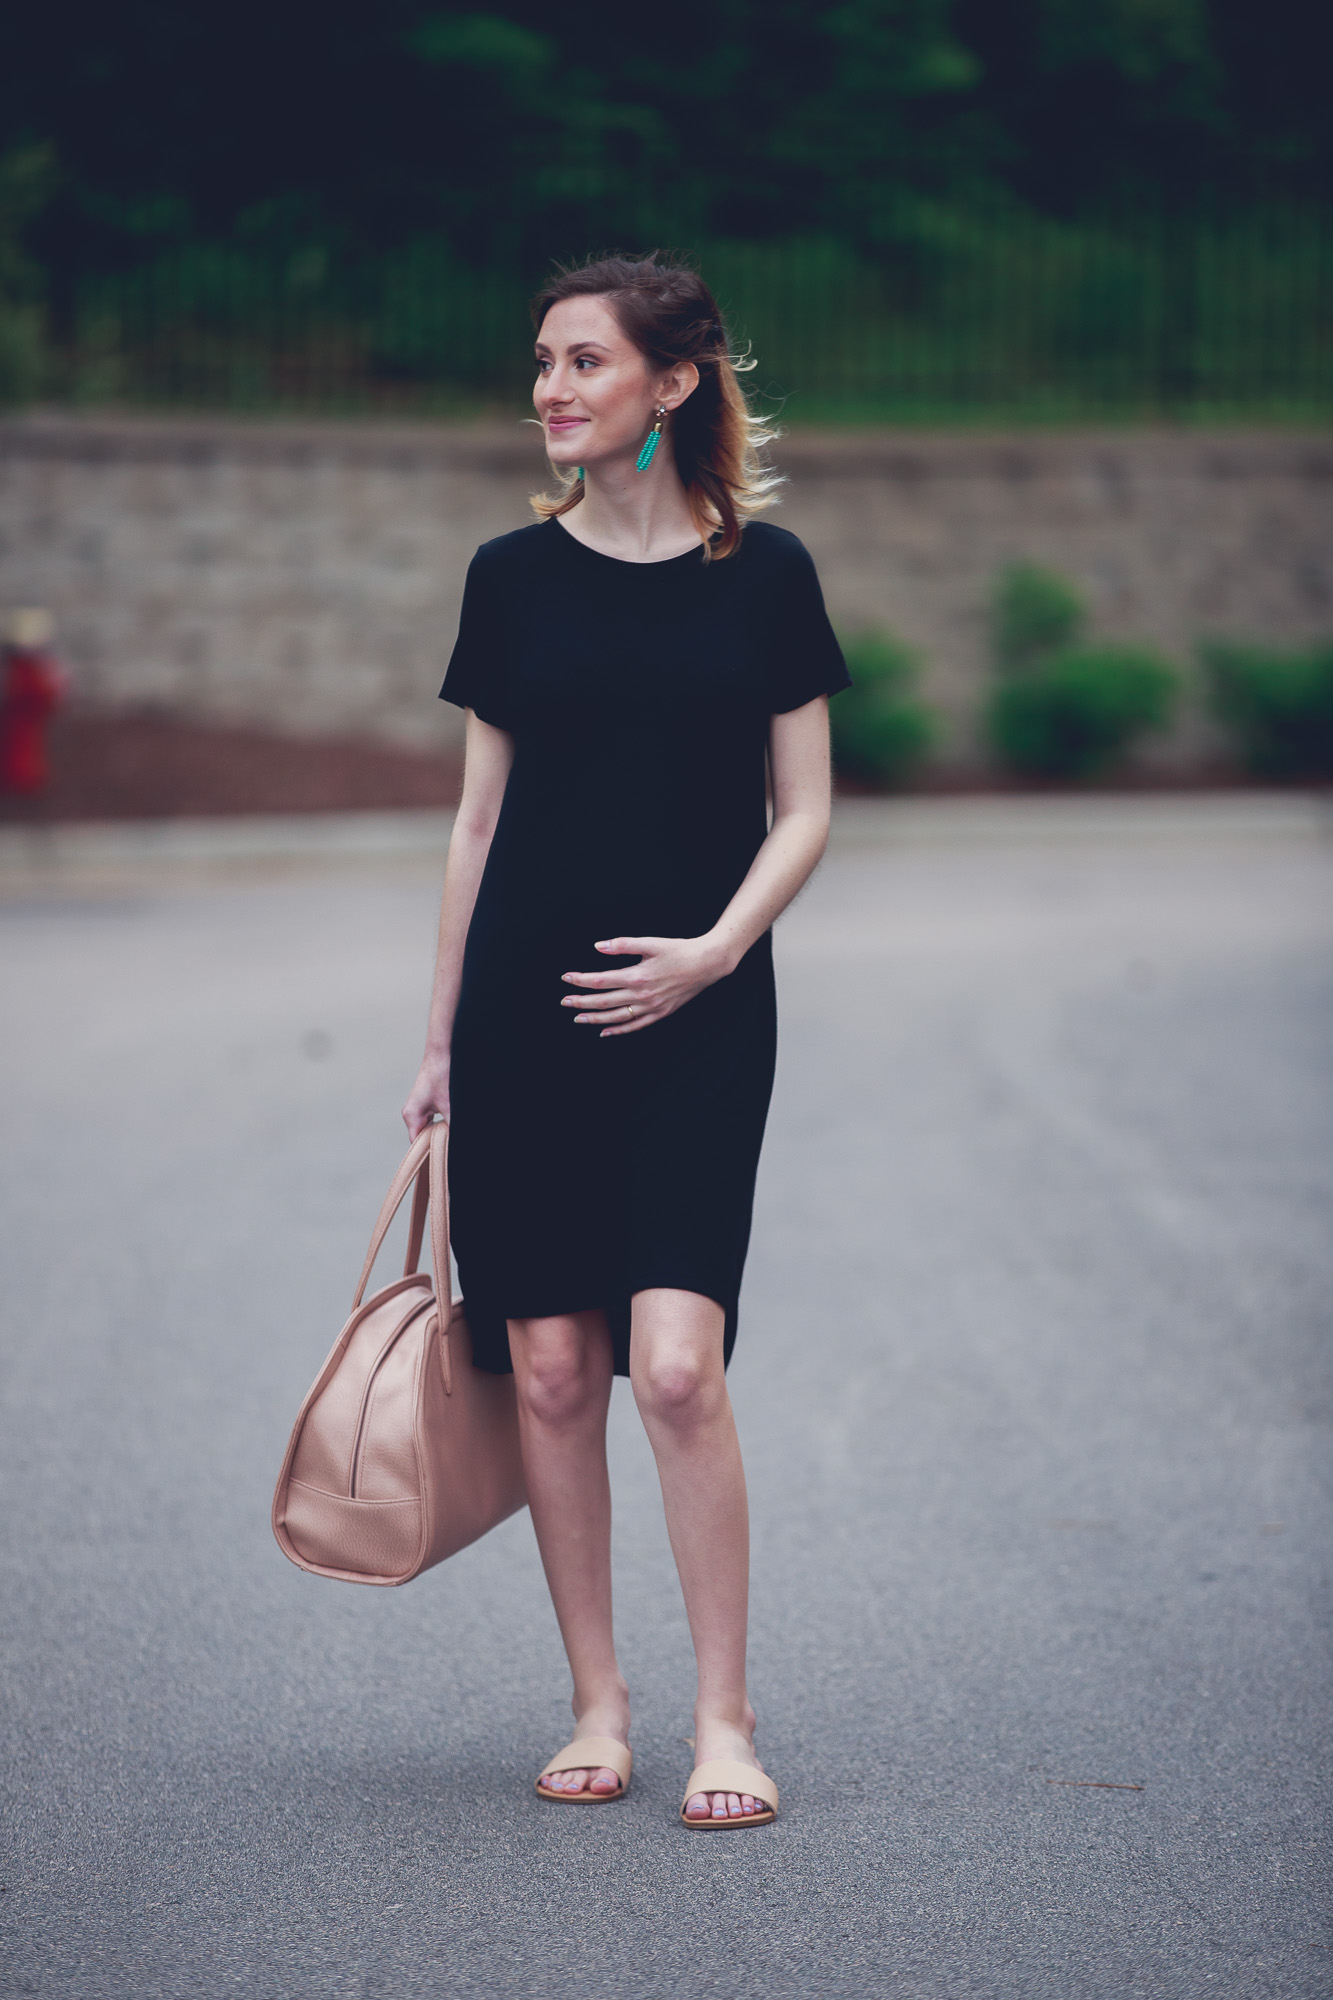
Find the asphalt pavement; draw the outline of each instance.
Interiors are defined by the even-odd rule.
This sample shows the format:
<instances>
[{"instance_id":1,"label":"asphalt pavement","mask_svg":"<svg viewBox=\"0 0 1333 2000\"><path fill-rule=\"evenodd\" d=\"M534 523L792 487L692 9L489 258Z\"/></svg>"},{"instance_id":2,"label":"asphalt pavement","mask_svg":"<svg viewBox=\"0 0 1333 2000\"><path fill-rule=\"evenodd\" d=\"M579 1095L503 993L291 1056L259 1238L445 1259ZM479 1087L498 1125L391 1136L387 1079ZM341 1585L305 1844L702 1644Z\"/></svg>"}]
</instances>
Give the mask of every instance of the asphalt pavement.
<instances>
[{"instance_id":1,"label":"asphalt pavement","mask_svg":"<svg viewBox=\"0 0 1333 2000\"><path fill-rule=\"evenodd\" d=\"M440 863L434 837L228 850L84 846L0 871L0 1190L4 1206L3 1689L0 1994L80 2000L448 2000L559 1995L575 1999L1179 2000L1333 1995L1328 1909L1333 1207L1333 820L1316 799L1251 797L849 805L821 873L778 929L782 1049L732 1381L751 1479L755 1548L752 1688L783 1814L759 1832L692 1835L675 1818L690 1756L691 1655L649 1455L624 1383L612 1407L619 1626L638 1717L630 1798L597 1812L542 1805L531 1778L568 1729L567 1680L526 1514L401 1592L333 1585L289 1567L270 1538L268 1502L292 1414L345 1313L371 1220L402 1145L396 1114L419 1055Z\"/></svg>"}]
</instances>

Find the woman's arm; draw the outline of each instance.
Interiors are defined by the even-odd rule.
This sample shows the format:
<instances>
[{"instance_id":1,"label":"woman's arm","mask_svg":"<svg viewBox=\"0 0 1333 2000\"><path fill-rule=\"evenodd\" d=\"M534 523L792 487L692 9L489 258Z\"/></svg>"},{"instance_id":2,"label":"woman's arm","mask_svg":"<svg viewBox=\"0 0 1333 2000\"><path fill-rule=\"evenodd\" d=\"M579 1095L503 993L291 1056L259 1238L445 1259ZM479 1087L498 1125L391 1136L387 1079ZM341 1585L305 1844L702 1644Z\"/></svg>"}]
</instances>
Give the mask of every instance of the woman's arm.
<instances>
[{"instance_id":1,"label":"woman's arm","mask_svg":"<svg viewBox=\"0 0 1333 2000\"><path fill-rule=\"evenodd\" d=\"M596 949L611 955L640 955L640 964L625 971L565 974L565 982L586 990L563 999L562 1006L579 1009L578 1022L599 1027L604 1036L637 1032L677 1010L706 987L729 974L799 892L825 851L829 826L831 789L827 697L822 695L797 710L772 716L770 727L773 823L745 878L712 930L697 939L672 939L621 937L600 941Z\"/></svg>"},{"instance_id":2,"label":"woman's arm","mask_svg":"<svg viewBox=\"0 0 1333 2000\"><path fill-rule=\"evenodd\" d=\"M450 1047L468 928L502 802L513 757L513 738L468 710L463 792L449 844L441 903L436 964L423 1063L402 1112L410 1137L414 1139L437 1113L448 1119Z\"/></svg>"}]
</instances>

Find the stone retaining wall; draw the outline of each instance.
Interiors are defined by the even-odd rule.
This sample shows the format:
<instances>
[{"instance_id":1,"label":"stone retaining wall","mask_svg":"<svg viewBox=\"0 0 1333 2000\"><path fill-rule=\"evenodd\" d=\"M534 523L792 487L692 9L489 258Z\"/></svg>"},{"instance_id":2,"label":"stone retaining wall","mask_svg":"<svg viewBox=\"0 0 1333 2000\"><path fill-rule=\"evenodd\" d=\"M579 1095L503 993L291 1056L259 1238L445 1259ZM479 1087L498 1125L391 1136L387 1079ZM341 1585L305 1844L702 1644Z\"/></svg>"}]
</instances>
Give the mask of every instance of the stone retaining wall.
<instances>
[{"instance_id":1,"label":"stone retaining wall","mask_svg":"<svg viewBox=\"0 0 1333 2000\"><path fill-rule=\"evenodd\" d=\"M362 735L424 747L452 742L458 721L433 699L452 641L464 572L476 543L530 519L525 497L545 475L537 434L527 427L321 424L51 416L0 421L0 605L49 604L85 704L311 736ZM927 696L949 716L948 760L962 768L977 758L971 722L986 675L984 604L997 567L1019 557L1062 568L1086 587L1101 631L1148 637L1184 664L1203 632L1297 639L1333 630L1333 439L1295 433L1113 433L930 434L910 432L795 433L776 449L790 483L776 518L803 536L818 560L835 623L888 625L919 647L927 664ZM1197 703L1154 760L1184 769L1208 758L1212 740Z\"/></svg>"}]
</instances>

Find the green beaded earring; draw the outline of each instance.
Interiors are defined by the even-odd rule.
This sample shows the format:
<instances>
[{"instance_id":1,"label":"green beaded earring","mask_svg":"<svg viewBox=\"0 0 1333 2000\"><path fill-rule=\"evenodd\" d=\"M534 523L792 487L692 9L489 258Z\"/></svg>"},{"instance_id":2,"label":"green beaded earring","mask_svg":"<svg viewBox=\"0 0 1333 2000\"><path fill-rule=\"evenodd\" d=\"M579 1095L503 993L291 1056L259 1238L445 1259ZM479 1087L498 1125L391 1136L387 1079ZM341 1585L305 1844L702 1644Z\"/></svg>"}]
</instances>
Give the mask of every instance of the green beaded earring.
<instances>
[{"instance_id":1,"label":"green beaded earring","mask_svg":"<svg viewBox=\"0 0 1333 2000\"><path fill-rule=\"evenodd\" d=\"M585 468L581 465L576 468L576 474L577 478L580 482L585 480Z\"/></svg>"},{"instance_id":2,"label":"green beaded earring","mask_svg":"<svg viewBox=\"0 0 1333 2000\"><path fill-rule=\"evenodd\" d=\"M661 440L663 424L666 413L665 406L659 405L656 421L645 442L636 461L636 469L642 472L649 469Z\"/></svg>"}]
</instances>

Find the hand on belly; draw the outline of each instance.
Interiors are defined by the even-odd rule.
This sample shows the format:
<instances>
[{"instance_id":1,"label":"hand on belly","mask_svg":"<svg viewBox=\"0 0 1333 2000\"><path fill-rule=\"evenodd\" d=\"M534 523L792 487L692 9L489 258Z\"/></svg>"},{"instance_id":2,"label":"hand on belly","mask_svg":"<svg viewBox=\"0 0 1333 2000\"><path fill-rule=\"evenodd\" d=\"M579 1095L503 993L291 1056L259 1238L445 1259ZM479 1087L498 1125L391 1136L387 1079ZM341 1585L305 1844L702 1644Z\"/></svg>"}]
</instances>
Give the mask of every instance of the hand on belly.
<instances>
[{"instance_id":1,"label":"hand on belly","mask_svg":"<svg viewBox=\"0 0 1333 2000\"><path fill-rule=\"evenodd\" d=\"M561 999L560 1006L576 1011L575 1024L599 1028L601 1039L635 1032L669 1016L734 969L721 946L709 938L618 937L597 942L596 950L609 956L636 956L639 963L627 968L592 973L570 972L563 975L564 983L582 989Z\"/></svg>"}]
</instances>

